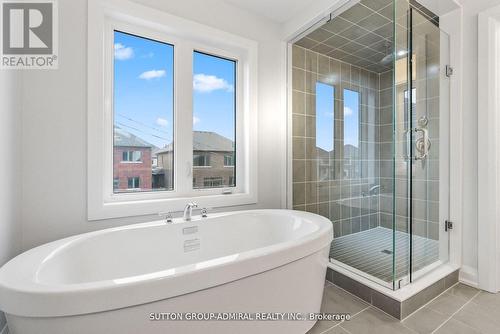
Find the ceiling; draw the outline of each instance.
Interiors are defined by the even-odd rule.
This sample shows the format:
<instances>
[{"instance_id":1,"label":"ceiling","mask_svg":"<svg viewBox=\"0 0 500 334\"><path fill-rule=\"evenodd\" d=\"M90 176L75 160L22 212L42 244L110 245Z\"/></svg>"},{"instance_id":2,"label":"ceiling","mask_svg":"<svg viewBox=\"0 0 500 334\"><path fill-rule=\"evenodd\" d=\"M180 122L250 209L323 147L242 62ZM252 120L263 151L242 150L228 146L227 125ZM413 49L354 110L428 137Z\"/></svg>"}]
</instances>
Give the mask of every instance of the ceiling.
<instances>
[{"instance_id":1,"label":"ceiling","mask_svg":"<svg viewBox=\"0 0 500 334\"><path fill-rule=\"evenodd\" d=\"M361 0L361 1L296 42L296 44L312 50L366 69L378 73L389 70L392 64L391 60L393 27L392 20L393 13L392 0Z\"/></svg>"},{"instance_id":2,"label":"ceiling","mask_svg":"<svg viewBox=\"0 0 500 334\"><path fill-rule=\"evenodd\" d=\"M396 51L397 57L406 57L407 44L406 15L408 8L408 2L402 1L395 1L396 16L394 14L393 0L362 0L353 6L334 17L328 22L308 34L295 43L298 45L325 55L374 72L381 73L392 69L394 17L396 17ZM439 28L439 18L433 13L414 0L410 0L410 6L416 10L418 14L414 14L414 20L413 24L414 36L433 36L439 46Z\"/></svg>"},{"instance_id":3,"label":"ceiling","mask_svg":"<svg viewBox=\"0 0 500 334\"><path fill-rule=\"evenodd\" d=\"M277 23L283 23L287 21L314 2L314 0L243 0L224 0L238 7L252 12L265 17Z\"/></svg>"}]
</instances>

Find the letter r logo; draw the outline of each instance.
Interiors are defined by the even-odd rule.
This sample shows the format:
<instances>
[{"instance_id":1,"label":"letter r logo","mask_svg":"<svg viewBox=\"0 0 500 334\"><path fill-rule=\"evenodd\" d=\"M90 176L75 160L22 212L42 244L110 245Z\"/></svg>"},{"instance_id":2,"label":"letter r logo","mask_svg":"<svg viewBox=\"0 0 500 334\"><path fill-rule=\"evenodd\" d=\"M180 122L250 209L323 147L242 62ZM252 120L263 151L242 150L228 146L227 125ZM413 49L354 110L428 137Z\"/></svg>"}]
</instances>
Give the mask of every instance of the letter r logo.
<instances>
[{"instance_id":1,"label":"letter r logo","mask_svg":"<svg viewBox=\"0 0 500 334\"><path fill-rule=\"evenodd\" d=\"M31 3L23 2L2 2L2 26L3 54L52 54L53 50L53 3L49 2L35 2Z\"/></svg>"}]
</instances>

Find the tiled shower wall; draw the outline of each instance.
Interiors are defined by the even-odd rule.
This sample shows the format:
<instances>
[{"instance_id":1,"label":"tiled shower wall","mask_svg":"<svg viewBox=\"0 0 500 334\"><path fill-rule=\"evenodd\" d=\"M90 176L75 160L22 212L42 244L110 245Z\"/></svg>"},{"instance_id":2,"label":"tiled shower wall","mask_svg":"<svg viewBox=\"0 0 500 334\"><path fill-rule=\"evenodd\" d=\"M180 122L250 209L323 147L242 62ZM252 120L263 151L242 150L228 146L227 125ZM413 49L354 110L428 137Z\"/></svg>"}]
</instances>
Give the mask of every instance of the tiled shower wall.
<instances>
[{"instance_id":1,"label":"tiled shower wall","mask_svg":"<svg viewBox=\"0 0 500 334\"><path fill-rule=\"evenodd\" d=\"M293 208L299 210L304 210L322 215L330 219L334 225L334 235L337 237L380 226L380 208L379 193L368 194L372 186L380 184L380 154L386 156L391 154L391 147L379 145L380 113L379 103L380 85L380 75L295 45L293 45L293 71L292 75L293 97L292 125L293 165ZM328 153L316 147L316 94L315 89L317 81L334 86L334 150ZM343 144L344 132L343 92L345 88L360 93L359 116L359 148L353 152L345 150ZM348 177L345 172L347 164L356 166L356 174ZM384 187L383 191L393 191ZM327 173L321 171L327 168Z\"/></svg>"},{"instance_id":2,"label":"tiled shower wall","mask_svg":"<svg viewBox=\"0 0 500 334\"><path fill-rule=\"evenodd\" d=\"M412 125L408 124L409 120L405 117L407 101L405 97L407 89L406 66L397 66L395 78L396 83L395 91L383 83L389 81L383 75L392 76L392 71L381 75L380 107L381 113L380 121L381 146L389 137L387 128L395 126L395 171L394 175L395 189L395 197L391 192L380 194L380 225L392 229L393 209L392 203L395 199L395 215L396 229L405 232L409 232L408 218L409 214L408 203L408 182L409 178L408 161L404 156L406 152L406 136L405 129L410 127L427 129L429 135L430 145L429 155L423 160L415 160L411 162L412 204L412 235L420 236L439 241L439 178L440 98L440 42L442 38L439 28L419 14L415 12L413 31L413 75L412 90L415 100L412 104ZM393 163L384 159L391 159L381 153L381 183L387 189L393 186L393 172L385 167ZM392 120L392 113L386 110L390 107L387 101L392 99L393 90L396 94L395 103L395 121ZM413 145L414 155L420 155L415 150L415 140L422 136L413 133L411 141ZM418 124L421 117L427 118L428 125ZM405 29L400 28L402 34L406 34ZM406 63L406 58L401 58L401 62ZM384 121L382 114L388 116Z\"/></svg>"},{"instance_id":3,"label":"tiled shower wall","mask_svg":"<svg viewBox=\"0 0 500 334\"><path fill-rule=\"evenodd\" d=\"M397 201L395 208L396 228L400 231L409 232L407 199L408 163L403 157L405 141L405 92L407 85L404 80L396 84L396 90L392 88L393 70L378 74L295 45L293 49L293 71L292 75L293 97L293 208L317 213L329 218L334 223L334 236L339 237L379 226L393 228L393 200ZM427 26L429 22L422 22L421 30L427 30L414 39L416 57L413 87L416 95L416 102L413 106L413 127L418 126L417 120L424 115L430 120L427 126L431 143L430 156L424 161L412 162L413 235L439 240L439 70L439 46L432 44L439 40L439 29ZM342 140L343 134L343 89L351 89L360 93L360 135L359 152L355 163L359 164L360 174L353 178L346 178L343 172L345 159ZM335 108L334 151L326 153L316 148L316 103L315 85L317 81L332 85L335 89ZM372 195L367 194L370 187L377 184L381 185L380 191ZM396 91L396 121L393 122L393 95ZM395 122L395 146L396 159L393 161L393 128ZM326 173L319 172L326 167L332 172Z\"/></svg>"}]
</instances>

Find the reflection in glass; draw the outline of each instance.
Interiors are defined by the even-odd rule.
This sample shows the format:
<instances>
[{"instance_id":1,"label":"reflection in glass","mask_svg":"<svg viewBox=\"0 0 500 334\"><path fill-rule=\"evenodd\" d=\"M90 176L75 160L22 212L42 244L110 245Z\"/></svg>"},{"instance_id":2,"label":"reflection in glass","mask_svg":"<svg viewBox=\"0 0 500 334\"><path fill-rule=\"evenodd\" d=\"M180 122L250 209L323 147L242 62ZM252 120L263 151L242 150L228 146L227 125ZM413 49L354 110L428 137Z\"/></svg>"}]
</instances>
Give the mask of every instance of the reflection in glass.
<instances>
[{"instance_id":1,"label":"reflection in glass","mask_svg":"<svg viewBox=\"0 0 500 334\"><path fill-rule=\"evenodd\" d=\"M344 103L343 107L344 135L343 142L344 140L344 179L350 179L359 177L360 173L360 169L358 161L359 159L359 105L360 95L358 92L347 89L344 89Z\"/></svg>"},{"instance_id":2,"label":"reflection in glass","mask_svg":"<svg viewBox=\"0 0 500 334\"><path fill-rule=\"evenodd\" d=\"M332 160L334 156L334 120L335 116L334 105L334 87L330 85L319 82L316 83L316 142L318 165L318 181L329 180L333 178L333 168Z\"/></svg>"},{"instance_id":3,"label":"reflection in glass","mask_svg":"<svg viewBox=\"0 0 500 334\"><path fill-rule=\"evenodd\" d=\"M234 187L236 183L236 172L235 137L236 129L235 125L236 101L235 85L236 77L236 61L214 56L199 52L194 52L193 57L193 188L205 188Z\"/></svg>"}]
</instances>

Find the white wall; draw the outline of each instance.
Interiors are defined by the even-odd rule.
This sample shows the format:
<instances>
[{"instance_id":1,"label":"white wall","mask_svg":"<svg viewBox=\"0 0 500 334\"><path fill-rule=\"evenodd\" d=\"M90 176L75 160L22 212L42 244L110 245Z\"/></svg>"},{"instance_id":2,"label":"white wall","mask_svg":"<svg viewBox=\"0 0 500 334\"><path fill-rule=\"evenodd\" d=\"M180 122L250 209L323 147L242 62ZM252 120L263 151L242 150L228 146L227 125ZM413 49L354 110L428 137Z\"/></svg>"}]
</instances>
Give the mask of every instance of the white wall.
<instances>
[{"instance_id":1,"label":"white wall","mask_svg":"<svg viewBox=\"0 0 500 334\"><path fill-rule=\"evenodd\" d=\"M26 249L59 238L101 228L149 220L151 216L88 222L86 218L86 146L87 66L86 62L87 24L87 0L59 0L59 69L52 71L25 71L24 76L24 109L22 115L22 142L23 208L22 224L24 229L22 248ZM135 0L140 3L183 17L255 40L259 43L259 100L258 105L259 115L259 171L259 203L251 208L279 208L282 202L283 172L280 152L284 152L284 122L280 97L282 68L281 45L279 41L279 26L231 6L221 1L189 0L175 1Z\"/></svg>"},{"instance_id":2,"label":"white wall","mask_svg":"<svg viewBox=\"0 0 500 334\"><path fill-rule=\"evenodd\" d=\"M475 1L462 0L463 26L463 74L462 98L463 108L463 157L463 171L464 175L463 186L463 265L468 274L467 278L471 280L478 279L473 275L477 275L477 234L478 228L481 228L481 222L477 222L477 151L478 139L477 104L478 106L477 95L478 86L477 77L477 71L478 67L477 58L478 49L477 47L478 13L488 8L499 4L499 0L473 0Z\"/></svg>"},{"instance_id":3,"label":"white wall","mask_svg":"<svg viewBox=\"0 0 500 334\"><path fill-rule=\"evenodd\" d=\"M2 149L2 159L0 165L0 180L2 180L2 185L0 188L0 266L6 262L20 251L20 244L22 227L19 215L19 207L21 183L22 178L19 170L21 166L20 153L21 146L19 141L20 135L20 120L21 84L18 72L7 70L0 70L0 141ZM0 320L0 331L2 326Z\"/></svg>"}]
</instances>

